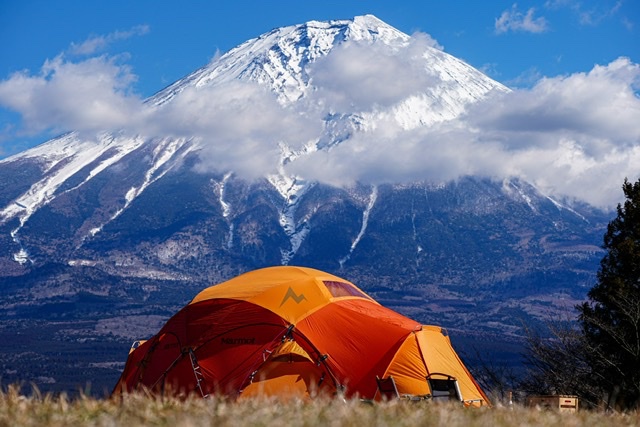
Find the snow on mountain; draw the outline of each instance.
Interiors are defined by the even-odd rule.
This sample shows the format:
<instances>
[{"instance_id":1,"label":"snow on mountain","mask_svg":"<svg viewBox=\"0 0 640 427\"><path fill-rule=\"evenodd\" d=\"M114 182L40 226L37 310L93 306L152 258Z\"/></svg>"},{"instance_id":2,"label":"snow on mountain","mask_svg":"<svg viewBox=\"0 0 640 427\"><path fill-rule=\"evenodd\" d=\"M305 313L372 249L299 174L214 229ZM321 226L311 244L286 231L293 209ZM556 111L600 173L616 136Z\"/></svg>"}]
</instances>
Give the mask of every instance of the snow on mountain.
<instances>
[{"instance_id":1,"label":"snow on mountain","mask_svg":"<svg viewBox=\"0 0 640 427\"><path fill-rule=\"evenodd\" d=\"M140 138L119 138L113 135L106 133L99 135L96 141L88 141L80 139L76 133L70 133L12 157L2 160L0 164L25 159L36 159L42 166L44 178L33 184L29 190L0 211L0 223L15 217L19 217L22 226L34 211L46 204L56 195L56 190L71 177L90 164L98 162L91 170L84 181L73 188L77 188L109 166L115 163L125 155L143 144L144 140Z\"/></svg>"},{"instance_id":2,"label":"snow on mountain","mask_svg":"<svg viewBox=\"0 0 640 427\"><path fill-rule=\"evenodd\" d=\"M159 143L154 150L150 168L146 171L143 182L138 186L132 186L127 192L125 196L125 203L123 207L119 209L111 217L109 221L116 219L131 203L137 197L151 184L164 176L172 167L163 167L171 160L172 160L178 151L189 142L183 138L174 139L172 138L166 138L158 142ZM90 230L91 237L100 232L105 224L101 224L99 227L95 227ZM180 157L184 157L196 147L190 146L180 154Z\"/></svg>"},{"instance_id":3,"label":"snow on mountain","mask_svg":"<svg viewBox=\"0 0 640 427\"><path fill-rule=\"evenodd\" d=\"M348 40L356 41L377 42L400 47L406 45L410 37L371 15L356 16L353 20L340 20L324 22L312 21L299 25L278 28L242 44L216 59L206 66L171 85L150 99L149 102L158 105L164 104L188 87L193 86L197 87L221 84L237 79L254 81L269 87L277 94L281 102L286 103L294 102L305 96L310 88L307 65L326 55L336 46Z\"/></svg>"},{"instance_id":4,"label":"snow on mountain","mask_svg":"<svg viewBox=\"0 0 640 427\"><path fill-rule=\"evenodd\" d=\"M278 28L244 43L215 59L211 63L169 86L146 101L147 107L157 108L172 101L188 88L210 87L238 80L256 82L274 92L281 105L304 104L316 89L312 74L313 64L345 43L383 46L391 52L409 48L413 39L370 14L349 20L338 20L325 22L311 21L304 24ZM293 256L309 231L304 218L297 218L296 211L300 199L315 184L300 177L286 175L282 165L314 151L331 149L335 144L346 143L353 133L365 131L390 118L406 129L431 125L460 116L469 104L482 99L492 91L509 91L506 87L492 80L462 61L438 49L424 45L419 56L423 71L432 84L386 108L377 107L358 111L330 112L323 118L325 133L296 153L288 147L283 147L278 174L267 177L283 199L279 222L291 243L291 250L282 254L284 265ZM19 244L19 231L34 213L60 195L84 185L94 177L132 153L149 144L156 144L151 161L143 166L148 168L142 181L133 183L122 197L124 202L109 221L115 219L154 182L163 176L169 168L187 154L198 150L197 141L187 138L151 138L139 135L133 137L105 132L89 142L76 133L70 133L0 162L7 163L27 159L37 159L42 169L42 177L31 185L28 190L0 209L0 225L18 217L19 224L12 232L13 241ZM60 187L81 171L86 174L82 181L61 192ZM13 257L20 262L27 262L28 257L23 248ZM92 227L87 237L92 237L102 229L104 223ZM220 188L220 200L227 214L230 207L224 205L224 181ZM374 192L370 201L376 202ZM363 223L366 228L366 211Z\"/></svg>"},{"instance_id":5,"label":"snow on mountain","mask_svg":"<svg viewBox=\"0 0 640 427\"><path fill-rule=\"evenodd\" d=\"M58 188L88 165L96 163L81 183L66 191L71 191L80 186L108 167L114 164L129 152L140 146L144 141L139 138L125 138L120 140L112 135L105 133L99 136L97 142L89 142L81 140L76 133L70 133L19 155L4 160L3 162L16 161L23 159L34 158L41 162L44 173L44 177L32 185L29 190L20 196L7 206L0 210L0 224L4 223L13 218L19 218L19 225L10 233L14 242L21 245L17 234L34 212L51 201L56 195ZM19 252L14 255L14 259L21 264L29 262L28 252L21 247Z\"/></svg>"},{"instance_id":6,"label":"snow on mountain","mask_svg":"<svg viewBox=\"0 0 640 427\"><path fill-rule=\"evenodd\" d=\"M188 87L198 87L223 84L233 80L245 80L254 81L271 89L283 104L290 104L301 100L314 89L309 72L309 65L326 56L338 46L346 42L354 42L364 44L383 44L394 50L406 49L412 40L410 36L397 30L372 15L357 16L352 20L340 20L324 22L313 21L300 25L279 28L248 41L233 49L192 74L164 89L149 100L152 104L161 105L169 101ZM434 84L402 102L383 115L391 114L407 128L429 124L457 117L469 103L483 99L492 89L505 92L509 89L460 60L434 47L424 46L422 57L424 64L424 73L434 77ZM376 118L374 113L369 119Z\"/></svg>"},{"instance_id":7,"label":"snow on mountain","mask_svg":"<svg viewBox=\"0 0 640 427\"><path fill-rule=\"evenodd\" d=\"M339 261L341 268L345 265L343 264L348 261L362 238L367 228L370 214L374 206L377 199L378 194L378 190L377 186L372 186L372 191L369 198L366 208L363 212L361 229L349 248L349 252L346 256L342 257Z\"/></svg>"}]
</instances>

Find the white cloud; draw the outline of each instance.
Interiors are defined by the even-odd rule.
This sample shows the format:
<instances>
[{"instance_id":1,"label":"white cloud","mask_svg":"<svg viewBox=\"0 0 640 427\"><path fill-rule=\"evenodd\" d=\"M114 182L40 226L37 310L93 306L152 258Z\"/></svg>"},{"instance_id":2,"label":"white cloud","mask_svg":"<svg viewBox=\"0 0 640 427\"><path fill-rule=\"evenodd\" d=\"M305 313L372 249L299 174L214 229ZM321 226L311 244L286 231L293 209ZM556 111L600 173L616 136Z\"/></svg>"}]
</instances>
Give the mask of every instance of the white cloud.
<instances>
[{"instance_id":1,"label":"white cloud","mask_svg":"<svg viewBox=\"0 0 640 427\"><path fill-rule=\"evenodd\" d=\"M115 31L106 35L99 35L90 37L80 44L72 43L68 51L71 55L91 55L104 50L111 44L117 41L125 40L134 36L146 35L149 31L149 25L137 25L128 30L123 30Z\"/></svg>"},{"instance_id":2,"label":"white cloud","mask_svg":"<svg viewBox=\"0 0 640 427\"><path fill-rule=\"evenodd\" d=\"M625 58L620 58L605 66L595 66L590 72L540 80L531 90L515 91L497 102L483 105L481 111L471 111L467 119L472 126L480 130L485 138L500 142L514 173L537 184L551 193L579 198L601 207L613 206L620 195L618 189L624 177L634 180L640 177L640 99L637 92L640 87L640 66Z\"/></svg>"},{"instance_id":3,"label":"white cloud","mask_svg":"<svg viewBox=\"0 0 640 427\"><path fill-rule=\"evenodd\" d=\"M625 176L635 181L640 175L640 99L637 94L640 84L640 66L623 57L605 66L597 66L589 72L540 80L532 89L518 90L480 103L456 120L406 131L393 122L380 125L375 129L355 135L352 141L340 145L327 152L320 152L299 160L290 166L291 170L312 178L346 185L357 181L373 183L427 180L442 182L467 175L481 175L499 179L516 176L532 182L547 194L583 200L600 207L610 208L620 199L619 188Z\"/></svg>"},{"instance_id":4,"label":"white cloud","mask_svg":"<svg viewBox=\"0 0 640 427\"><path fill-rule=\"evenodd\" d=\"M533 132L544 135L551 133L564 132L587 138L606 139L636 143L640 142L640 127L637 119L640 115L640 102L635 91L640 87L640 66L631 62L628 58L620 58L605 66L596 65L589 73L576 73L572 75L553 78L543 78L530 90L515 91L500 103L493 104L489 110L484 105L482 114L478 115L480 123L507 132L511 130Z\"/></svg>"},{"instance_id":5,"label":"white cloud","mask_svg":"<svg viewBox=\"0 0 640 427\"><path fill-rule=\"evenodd\" d=\"M524 71L514 78L504 83L512 88L519 87L531 87L544 77L536 67L532 67Z\"/></svg>"},{"instance_id":6,"label":"white cloud","mask_svg":"<svg viewBox=\"0 0 640 427\"><path fill-rule=\"evenodd\" d=\"M282 145L292 148L298 148L319 135L321 130L321 123L317 120L311 120L293 109L281 106L274 95L255 83L236 81L217 86L196 88L191 87L182 92L172 101L161 106L156 110L150 111L145 126L144 133L154 135L171 135L197 138L203 148L200 154L201 162L199 169L231 170L246 178L255 178L277 171Z\"/></svg>"},{"instance_id":7,"label":"white cloud","mask_svg":"<svg viewBox=\"0 0 640 427\"><path fill-rule=\"evenodd\" d=\"M535 8L531 8L524 14L517 9L517 4L513 4L511 8L502 12L499 18L496 18L495 23L495 30L498 35L510 31L519 31L535 33L541 33L548 30L548 23L544 17L534 17Z\"/></svg>"},{"instance_id":8,"label":"white cloud","mask_svg":"<svg viewBox=\"0 0 640 427\"><path fill-rule=\"evenodd\" d=\"M75 63L66 61L62 55L51 60L46 61L38 75L32 75L27 72L16 73L0 83L0 105L19 113L23 119L21 132L30 135L42 132L62 132L70 130L91 131L118 128L122 125L127 124L132 116L136 116L142 101L129 91L136 78L130 71L129 66L117 64L117 58L104 56L91 58L85 61Z\"/></svg>"},{"instance_id":9,"label":"white cloud","mask_svg":"<svg viewBox=\"0 0 640 427\"><path fill-rule=\"evenodd\" d=\"M71 130L86 132L108 129L117 129L141 119L143 100L133 93L132 84L138 79L124 61L129 58L127 54L94 56L80 61L69 61L68 56L93 55L97 52L105 49L112 43L148 33L149 29L148 25L138 25L128 30L112 32L106 35L92 36L80 44L72 43L67 51L50 60L45 61L38 73L32 73L28 70L15 73L4 80L0 81L0 106L19 114L21 119L20 127L5 127L0 133L0 139L7 140L17 137L22 138L40 134L44 137Z\"/></svg>"},{"instance_id":10,"label":"white cloud","mask_svg":"<svg viewBox=\"0 0 640 427\"><path fill-rule=\"evenodd\" d=\"M411 40L407 48L414 51L414 55L422 50L423 47L430 47L439 50L444 50L444 47L435 39L431 35L427 33L420 32L416 32L411 35Z\"/></svg>"},{"instance_id":11,"label":"white cloud","mask_svg":"<svg viewBox=\"0 0 640 427\"><path fill-rule=\"evenodd\" d=\"M569 9L576 18L580 25L591 26L596 26L602 23L602 22L615 16L619 13L623 5L623 0L609 0L589 1L587 2L575 0L549 0L545 2L544 7L551 10L555 10L564 8ZM623 26L625 23L626 17L622 17Z\"/></svg>"},{"instance_id":12,"label":"white cloud","mask_svg":"<svg viewBox=\"0 0 640 427\"><path fill-rule=\"evenodd\" d=\"M373 46L365 43L347 42L337 47L327 56L318 60L312 67L312 84L317 88L316 96L324 101L328 109L335 111L357 111L368 110L380 107L389 107L419 90L433 84L434 78L425 72L424 63L419 59L427 48L442 49L430 36L423 34L416 34L404 49L396 49L382 44Z\"/></svg>"}]
</instances>

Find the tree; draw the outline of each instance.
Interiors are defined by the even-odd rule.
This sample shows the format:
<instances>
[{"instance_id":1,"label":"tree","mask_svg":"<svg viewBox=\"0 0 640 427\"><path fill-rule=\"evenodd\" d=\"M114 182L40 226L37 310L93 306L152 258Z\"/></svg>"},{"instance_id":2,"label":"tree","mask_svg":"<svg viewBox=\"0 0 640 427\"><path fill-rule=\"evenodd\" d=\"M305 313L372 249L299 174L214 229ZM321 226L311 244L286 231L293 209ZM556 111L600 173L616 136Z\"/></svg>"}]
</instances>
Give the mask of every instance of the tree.
<instances>
[{"instance_id":1,"label":"tree","mask_svg":"<svg viewBox=\"0 0 640 427\"><path fill-rule=\"evenodd\" d=\"M527 373L518 385L519 389L527 394L543 394L579 395L581 407L597 407L601 401L601 391L599 387L602 378L592 370L588 360L588 354L586 340L581 330L574 319L563 319L551 320L546 324L549 335L542 336L537 330L526 328L526 348L524 356Z\"/></svg>"},{"instance_id":2,"label":"tree","mask_svg":"<svg viewBox=\"0 0 640 427\"><path fill-rule=\"evenodd\" d=\"M615 405L624 409L638 408L640 401L640 179L635 183L630 183L626 178L622 187L626 199L623 205L617 204L617 217L610 222L605 235L603 248L607 251L601 262L596 284L588 293L588 301L578 306L579 320L584 337L587 362L599 383L598 387L607 394L609 407Z\"/></svg>"}]
</instances>

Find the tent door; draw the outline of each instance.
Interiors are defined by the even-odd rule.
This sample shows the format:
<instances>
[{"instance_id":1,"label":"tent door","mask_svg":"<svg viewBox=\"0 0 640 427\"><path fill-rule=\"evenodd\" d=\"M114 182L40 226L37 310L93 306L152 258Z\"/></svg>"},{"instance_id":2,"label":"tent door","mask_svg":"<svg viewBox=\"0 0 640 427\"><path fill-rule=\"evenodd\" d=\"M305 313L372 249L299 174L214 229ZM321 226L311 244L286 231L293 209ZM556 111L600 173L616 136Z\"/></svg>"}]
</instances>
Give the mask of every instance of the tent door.
<instances>
[{"instance_id":1,"label":"tent door","mask_svg":"<svg viewBox=\"0 0 640 427\"><path fill-rule=\"evenodd\" d=\"M431 390L432 399L439 400L443 400L462 401L461 395L457 379L449 375L440 373L431 373L426 378L427 381Z\"/></svg>"}]
</instances>

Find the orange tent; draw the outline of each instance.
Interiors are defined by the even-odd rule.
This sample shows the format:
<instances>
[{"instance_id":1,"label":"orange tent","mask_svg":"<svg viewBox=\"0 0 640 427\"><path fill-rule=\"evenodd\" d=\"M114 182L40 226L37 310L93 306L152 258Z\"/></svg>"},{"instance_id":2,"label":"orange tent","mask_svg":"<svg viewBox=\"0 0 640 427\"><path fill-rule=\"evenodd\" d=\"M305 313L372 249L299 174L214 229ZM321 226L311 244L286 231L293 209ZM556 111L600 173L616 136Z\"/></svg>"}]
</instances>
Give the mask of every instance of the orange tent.
<instances>
[{"instance_id":1,"label":"orange tent","mask_svg":"<svg viewBox=\"0 0 640 427\"><path fill-rule=\"evenodd\" d=\"M489 404L487 398L452 348L448 338L439 327L425 326L382 306L353 284L339 277L311 268L283 266L255 270L204 290L166 323L159 333L132 350L114 393L131 392L142 387L160 393L181 394L195 392L206 396L212 393L220 393L235 397L260 395L307 396L342 394L347 397L382 399L380 379L393 378L394 395L436 397L444 381L455 385L457 399L472 405Z\"/></svg>"}]
</instances>

